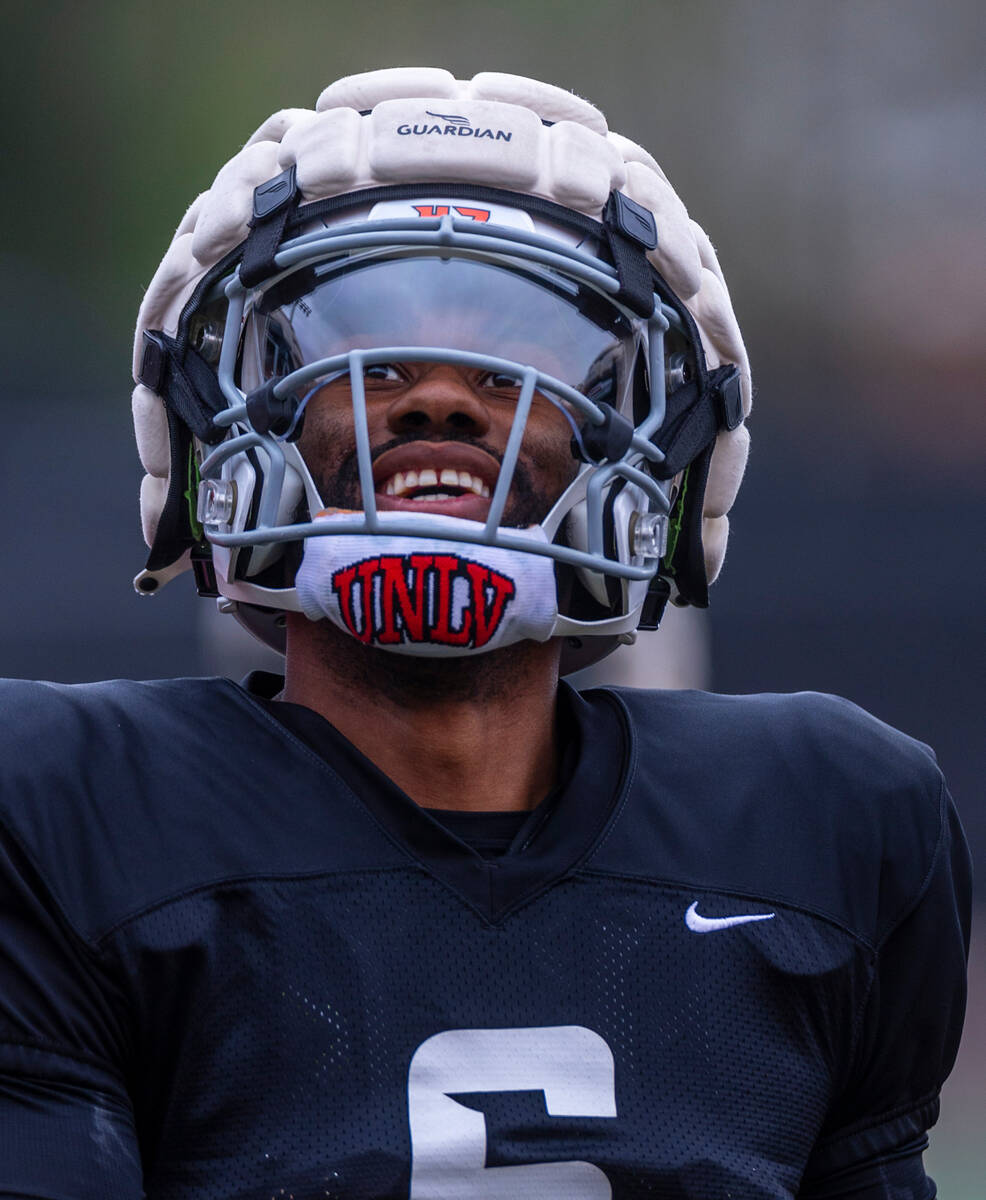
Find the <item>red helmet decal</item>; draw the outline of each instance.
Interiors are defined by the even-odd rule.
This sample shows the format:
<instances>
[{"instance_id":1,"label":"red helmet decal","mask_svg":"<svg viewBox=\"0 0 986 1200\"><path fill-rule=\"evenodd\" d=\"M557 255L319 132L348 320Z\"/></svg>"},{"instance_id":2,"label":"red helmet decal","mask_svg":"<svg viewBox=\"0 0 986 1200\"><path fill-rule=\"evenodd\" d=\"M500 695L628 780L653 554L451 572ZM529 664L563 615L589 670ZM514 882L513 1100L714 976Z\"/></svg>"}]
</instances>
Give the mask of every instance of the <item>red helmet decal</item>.
<instances>
[{"instance_id":1,"label":"red helmet decal","mask_svg":"<svg viewBox=\"0 0 986 1200\"><path fill-rule=\"evenodd\" d=\"M516 592L514 580L488 567L454 554L420 554L375 556L334 572L331 584L338 600L341 616L350 633L365 644L390 645L413 643L481 648L494 637Z\"/></svg>"},{"instance_id":2,"label":"red helmet decal","mask_svg":"<svg viewBox=\"0 0 986 1200\"><path fill-rule=\"evenodd\" d=\"M420 216L426 218L436 218L448 215L451 207L458 215L480 222L489 222L491 210L465 206L443 204L427 205L412 205Z\"/></svg>"},{"instance_id":3,"label":"red helmet decal","mask_svg":"<svg viewBox=\"0 0 986 1200\"><path fill-rule=\"evenodd\" d=\"M416 212L423 218L436 218L448 215L451 207L447 205L413 205Z\"/></svg>"},{"instance_id":4,"label":"red helmet decal","mask_svg":"<svg viewBox=\"0 0 986 1200\"><path fill-rule=\"evenodd\" d=\"M453 209L461 216L472 219L478 222L487 222L490 217L490 210L484 209L456 205Z\"/></svg>"}]
</instances>

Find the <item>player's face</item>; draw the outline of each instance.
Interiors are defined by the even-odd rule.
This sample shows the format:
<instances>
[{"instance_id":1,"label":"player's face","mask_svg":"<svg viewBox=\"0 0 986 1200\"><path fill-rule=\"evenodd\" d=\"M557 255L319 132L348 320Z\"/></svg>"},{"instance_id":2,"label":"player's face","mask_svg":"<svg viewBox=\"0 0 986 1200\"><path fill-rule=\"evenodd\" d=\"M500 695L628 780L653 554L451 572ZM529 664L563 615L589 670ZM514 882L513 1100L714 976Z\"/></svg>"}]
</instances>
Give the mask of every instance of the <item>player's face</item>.
<instances>
[{"instance_id":1,"label":"player's face","mask_svg":"<svg viewBox=\"0 0 986 1200\"><path fill-rule=\"evenodd\" d=\"M486 370L431 363L395 363L368 367L364 381L376 503L380 510L426 512L481 521L485 520L516 411L520 385L512 378ZM547 398L535 393L504 517L504 524L523 527L541 521L578 469L570 450L571 430L563 414ZM359 510L363 508L358 472L349 381L346 376L326 385L309 403L300 447L326 506Z\"/></svg>"}]
</instances>

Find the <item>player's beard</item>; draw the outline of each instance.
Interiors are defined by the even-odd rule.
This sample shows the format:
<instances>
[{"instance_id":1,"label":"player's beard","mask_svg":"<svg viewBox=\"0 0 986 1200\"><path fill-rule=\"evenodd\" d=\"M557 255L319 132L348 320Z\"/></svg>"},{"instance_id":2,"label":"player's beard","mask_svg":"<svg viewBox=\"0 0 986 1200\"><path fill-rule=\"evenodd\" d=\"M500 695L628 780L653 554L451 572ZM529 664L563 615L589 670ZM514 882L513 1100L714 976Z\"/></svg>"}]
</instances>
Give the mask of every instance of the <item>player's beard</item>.
<instances>
[{"instance_id":1,"label":"player's beard","mask_svg":"<svg viewBox=\"0 0 986 1200\"><path fill-rule=\"evenodd\" d=\"M318 646L321 659L337 678L344 679L355 697L361 693L374 697L382 697L396 707L422 707L450 703L487 702L509 697L525 678L527 665L555 651L551 644L522 641L486 653L463 656L435 657L408 656L364 645L327 619L310 625L308 632Z\"/></svg>"}]
</instances>

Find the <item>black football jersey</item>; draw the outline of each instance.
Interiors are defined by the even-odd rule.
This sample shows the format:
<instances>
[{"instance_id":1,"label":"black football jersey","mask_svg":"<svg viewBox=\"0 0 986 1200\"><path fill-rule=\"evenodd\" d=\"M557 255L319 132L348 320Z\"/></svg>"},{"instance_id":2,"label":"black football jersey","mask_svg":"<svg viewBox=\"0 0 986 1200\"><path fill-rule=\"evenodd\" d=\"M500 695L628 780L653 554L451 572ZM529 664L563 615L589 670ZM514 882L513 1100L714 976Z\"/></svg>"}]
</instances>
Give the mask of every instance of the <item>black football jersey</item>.
<instances>
[{"instance_id":1,"label":"black football jersey","mask_svg":"<svg viewBox=\"0 0 986 1200\"><path fill-rule=\"evenodd\" d=\"M778 1200L787 1196L922 1199L935 1195L920 1158L962 1027L970 865L958 821L930 751L842 700L816 695L744 697L614 690L561 694L570 759L563 786L516 829L505 852L483 854L403 793L317 715L283 711L225 679L71 685L5 683L0 698L0 1196L77 1200L391 1200Z\"/></svg>"}]
</instances>

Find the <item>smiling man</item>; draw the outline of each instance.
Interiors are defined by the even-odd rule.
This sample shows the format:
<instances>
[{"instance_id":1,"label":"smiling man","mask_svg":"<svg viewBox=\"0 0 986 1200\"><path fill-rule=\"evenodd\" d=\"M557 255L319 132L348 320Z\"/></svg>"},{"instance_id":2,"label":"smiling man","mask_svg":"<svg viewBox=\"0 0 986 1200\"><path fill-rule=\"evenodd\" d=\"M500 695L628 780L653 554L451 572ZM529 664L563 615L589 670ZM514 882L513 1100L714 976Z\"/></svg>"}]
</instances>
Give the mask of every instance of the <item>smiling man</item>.
<instances>
[{"instance_id":1,"label":"smiling man","mask_svg":"<svg viewBox=\"0 0 986 1200\"><path fill-rule=\"evenodd\" d=\"M646 150L610 131L599 110L564 90L517 76L406 68L349 77L327 87L315 109L275 113L191 207L145 297L138 320L133 410L145 476L140 504L150 555L135 587L148 595L191 568L199 591L285 656L284 676L85 685L4 684L0 758L0 1195L60 1200L310 1197L442 1200L839 1197L929 1200L922 1153L960 1037L968 940L969 864L961 829L930 750L835 697L574 690L561 678L657 625L667 601L702 606L723 561L730 508L745 465L751 386L745 351L714 251Z\"/></svg>"}]
</instances>

